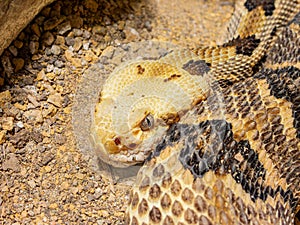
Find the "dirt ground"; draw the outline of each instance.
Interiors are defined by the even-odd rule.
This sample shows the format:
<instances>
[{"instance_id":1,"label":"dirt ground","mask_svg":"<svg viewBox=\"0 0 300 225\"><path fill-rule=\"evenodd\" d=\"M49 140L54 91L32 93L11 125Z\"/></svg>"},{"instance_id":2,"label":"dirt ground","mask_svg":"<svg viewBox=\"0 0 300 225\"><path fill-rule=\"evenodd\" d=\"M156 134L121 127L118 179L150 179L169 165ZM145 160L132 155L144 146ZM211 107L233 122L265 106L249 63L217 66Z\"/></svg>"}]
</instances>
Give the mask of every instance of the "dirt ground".
<instances>
[{"instance_id":1,"label":"dirt ground","mask_svg":"<svg viewBox=\"0 0 300 225\"><path fill-rule=\"evenodd\" d=\"M225 25L233 9L233 0L189 0L185 1L149 0L120 1L104 0L69 0L65 1L57 1L43 9L36 17L20 34L0 58L0 220L0 224L122 224L126 205L129 187L109 177L110 171L104 174L98 167L99 166L93 158L94 151L84 151L78 141L78 135L84 140L90 134L83 132L74 134L73 126L77 118L72 118L77 89L85 90L85 83L81 81L85 73L98 61L101 56L110 52L112 48L133 42L152 40L167 42L187 48L194 48L201 45L212 45L217 43L225 29ZM89 72L89 76L101 75L101 71L94 70L95 74Z\"/></svg>"}]
</instances>

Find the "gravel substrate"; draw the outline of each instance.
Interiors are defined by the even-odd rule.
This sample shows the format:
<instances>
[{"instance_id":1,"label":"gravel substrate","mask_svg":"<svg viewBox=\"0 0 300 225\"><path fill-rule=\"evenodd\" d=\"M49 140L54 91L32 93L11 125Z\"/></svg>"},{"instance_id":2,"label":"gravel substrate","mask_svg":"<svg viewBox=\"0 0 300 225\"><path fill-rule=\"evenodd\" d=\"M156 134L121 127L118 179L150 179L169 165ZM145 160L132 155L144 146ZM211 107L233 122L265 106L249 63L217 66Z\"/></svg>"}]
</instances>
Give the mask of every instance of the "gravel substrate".
<instances>
[{"instance_id":1,"label":"gravel substrate","mask_svg":"<svg viewBox=\"0 0 300 225\"><path fill-rule=\"evenodd\" d=\"M129 186L111 177L111 171L100 170L98 162L93 159L93 152L83 148L79 139L83 140L90 135L85 131L73 133L72 119L76 90L84 90L86 84L83 78L94 73L101 78L101 66L97 69L100 57L107 54L114 49L132 42L145 40L164 41L187 48L215 44L221 36L225 23L229 18L233 8L233 1L218 0L156 1L149 0L121 1L88 0L76 1L56 1L47 7L28 25L5 51L0 58L0 211L0 224L122 224L126 205ZM101 89L94 86L96 93ZM81 114L77 107L76 116ZM137 53L143 55L143 50Z\"/></svg>"}]
</instances>

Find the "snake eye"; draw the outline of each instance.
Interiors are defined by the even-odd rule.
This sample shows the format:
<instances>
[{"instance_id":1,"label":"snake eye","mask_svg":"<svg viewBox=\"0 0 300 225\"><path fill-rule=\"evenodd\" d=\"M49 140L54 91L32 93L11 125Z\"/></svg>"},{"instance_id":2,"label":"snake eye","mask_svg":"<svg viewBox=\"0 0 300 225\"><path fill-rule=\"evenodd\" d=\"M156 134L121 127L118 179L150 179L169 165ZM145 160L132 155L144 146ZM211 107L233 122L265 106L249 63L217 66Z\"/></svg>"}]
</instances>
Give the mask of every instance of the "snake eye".
<instances>
[{"instance_id":1,"label":"snake eye","mask_svg":"<svg viewBox=\"0 0 300 225\"><path fill-rule=\"evenodd\" d=\"M149 114L141 121L140 126L140 127L143 131L147 131L151 129L152 127L153 129L154 123L154 119L152 115L150 114Z\"/></svg>"}]
</instances>

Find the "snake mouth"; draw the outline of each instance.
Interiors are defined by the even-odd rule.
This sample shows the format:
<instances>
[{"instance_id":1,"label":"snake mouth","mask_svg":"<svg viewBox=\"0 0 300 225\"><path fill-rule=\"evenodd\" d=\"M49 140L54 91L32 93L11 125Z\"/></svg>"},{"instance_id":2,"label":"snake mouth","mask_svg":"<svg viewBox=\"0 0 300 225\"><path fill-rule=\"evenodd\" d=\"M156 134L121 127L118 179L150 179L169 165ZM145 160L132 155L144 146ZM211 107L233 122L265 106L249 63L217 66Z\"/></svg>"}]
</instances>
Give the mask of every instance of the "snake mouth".
<instances>
[{"instance_id":1,"label":"snake mouth","mask_svg":"<svg viewBox=\"0 0 300 225\"><path fill-rule=\"evenodd\" d=\"M121 138L119 137L114 137L113 139L106 141L104 145L105 149L105 151L109 154L118 154L122 152L127 152L131 150L133 150L137 148L138 144L136 143L123 144Z\"/></svg>"}]
</instances>

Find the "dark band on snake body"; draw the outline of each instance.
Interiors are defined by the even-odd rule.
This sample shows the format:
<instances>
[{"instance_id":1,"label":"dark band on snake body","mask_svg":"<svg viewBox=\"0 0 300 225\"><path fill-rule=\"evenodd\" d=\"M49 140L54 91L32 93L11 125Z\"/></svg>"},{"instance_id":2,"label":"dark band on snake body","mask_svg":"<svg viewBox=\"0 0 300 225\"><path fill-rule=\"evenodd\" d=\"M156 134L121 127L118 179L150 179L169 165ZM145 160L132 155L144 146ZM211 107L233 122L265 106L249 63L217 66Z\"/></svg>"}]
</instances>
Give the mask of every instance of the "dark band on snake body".
<instances>
[{"instance_id":1,"label":"dark band on snake body","mask_svg":"<svg viewBox=\"0 0 300 225\"><path fill-rule=\"evenodd\" d=\"M205 62L204 60L191 60L184 64L182 68L188 72L192 75L195 75L202 76L208 72L210 71L210 64Z\"/></svg>"},{"instance_id":2,"label":"dark band on snake body","mask_svg":"<svg viewBox=\"0 0 300 225\"><path fill-rule=\"evenodd\" d=\"M285 62L296 63L300 61L300 40L299 36L296 31L293 31L293 30L289 28L285 28L283 32L279 36L277 41L273 48L270 51L268 55L267 60L270 64L281 64ZM299 15L299 21L300 19L300 13Z\"/></svg>"},{"instance_id":3,"label":"dark band on snake body","mask_svg":"<svg viewBox=\"0 0 300 225\"><path fill-rule=\"evenodd\" d=\"M251 11L260 6L262 6L264 11L265 16L270 16L272 15L274 10L275 10L275 1L273 0L265 0L261 1L253 0L247 0L244 4L245 7L250 11Z\"/></svg>"},{"instance_id":4,"label":"dark band on snake body","mask_svg":"<svg viewBox=\"0 0 300 225\"><path fill-rule=\"evenodd\" d=\"M225 47L236 46L236 54L240 54L244 55L251 56L253 52L258 46L260 44L260 40L255 38L255 35L251 35L251 36L244 38L240 38L240 36L222 46Z\"/></svg>"},{"instance_id":5,"label":"dark band on snake body","mask_svg":"<svg viewBox=\"0 0 300 225\"><path fill-rule=\"evenodd\" d=\"M266 79L267 83L269 84L270 94L274 96L279 99L284 99L292 103L292 115L294 118L294 126L297 131L297 138L300 138L300 90L299 86L300 82L300 69L293 66L289 66L274 70L270 69L262 69L259 73L255 75L255 78L262 79Z\"/></svg>"}]
</instances>

